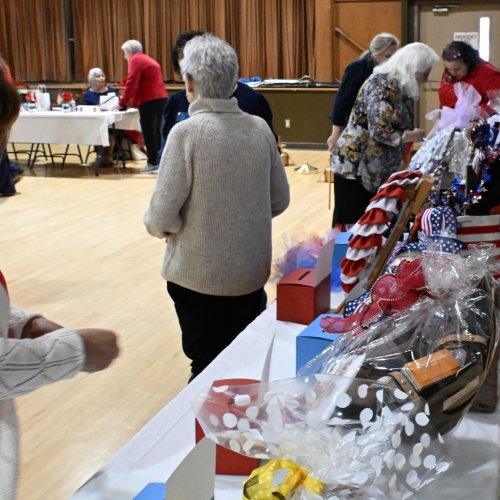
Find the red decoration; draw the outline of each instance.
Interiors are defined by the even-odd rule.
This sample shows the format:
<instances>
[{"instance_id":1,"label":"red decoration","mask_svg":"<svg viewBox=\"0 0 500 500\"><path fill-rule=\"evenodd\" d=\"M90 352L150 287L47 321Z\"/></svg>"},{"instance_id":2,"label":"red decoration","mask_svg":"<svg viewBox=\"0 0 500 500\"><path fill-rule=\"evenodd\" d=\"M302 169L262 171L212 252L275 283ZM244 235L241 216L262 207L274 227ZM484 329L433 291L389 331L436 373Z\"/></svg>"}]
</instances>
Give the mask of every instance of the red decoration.
<instances>
[{"instance_id":1,"label":"red decoration","mask_svg":"<svg viewBox=\"0 0 500 500\"><path fill-rule=\"evenodd\" d=\"M396 274L385 274L376 281L371 290L369 300L361 306L358 312L345 318L328 316L321 319L320 324L327 333L344 333L349 332L357 336L372 323L378 320L381 316L390 317L406 310L418 301L424 294L428 294L423 271L421 264L421 259L417 258L413 261L403 260L397 269Z\"/></svg>"}]
</instances>

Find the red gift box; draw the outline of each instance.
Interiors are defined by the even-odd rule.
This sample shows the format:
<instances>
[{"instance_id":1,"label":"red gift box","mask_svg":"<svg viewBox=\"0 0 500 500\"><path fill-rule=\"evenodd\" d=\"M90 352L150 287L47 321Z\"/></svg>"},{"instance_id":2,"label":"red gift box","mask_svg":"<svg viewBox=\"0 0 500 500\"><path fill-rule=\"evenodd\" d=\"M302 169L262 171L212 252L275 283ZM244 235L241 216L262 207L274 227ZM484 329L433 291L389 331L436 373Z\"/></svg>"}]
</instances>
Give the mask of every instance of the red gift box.
<instances>
[{"instance_id":1,"label":"red gift box","mask_svg":"<svg viewBox=\"0 0 500 500\"><path fill-rule=\"evenodd\" d=\"M330 273L319 284L315 284L315 270L301 268L293 271L283 278L277 285L277 320L293 322L308 325L319 315L329 311L330 305Z\"/></svg>"},{"instance_id":2,"label":"red gift box","mask_svg":"<svg viewBox=\"0 0 500 500\"><path fill-rule=\"evenodd\" d=\"M240 454L216 444L216 474L229 475L242 475L247 476L260 465L260 460ZM226 392L217 392L216 404L214 407L214 414L220 414L223 407L231 408L232 413L234 413L234 399L233 395ZM212 382L212 387L220 387L225 385L232 386L245 385L259 383L259 380L247 379L225 379ZM195 425L195 437L197 443L205 436L203 429L196 418ZM204 403L208 405L212 403Z\"/></svg>"},{"instance_id":3,"label":"red gift box","mask_svg":"<svg viewBox=\"0 0 500 500\"><path fill-rule=\"evenodd\" d=\"M318 315L329 311L330 307L332 255L334 242L330 241L322 247L317 260L317 265L315 269L298 268L281 279L277 286L277 319L307 325L311 323Z\"/></svg>"}]
</instances>

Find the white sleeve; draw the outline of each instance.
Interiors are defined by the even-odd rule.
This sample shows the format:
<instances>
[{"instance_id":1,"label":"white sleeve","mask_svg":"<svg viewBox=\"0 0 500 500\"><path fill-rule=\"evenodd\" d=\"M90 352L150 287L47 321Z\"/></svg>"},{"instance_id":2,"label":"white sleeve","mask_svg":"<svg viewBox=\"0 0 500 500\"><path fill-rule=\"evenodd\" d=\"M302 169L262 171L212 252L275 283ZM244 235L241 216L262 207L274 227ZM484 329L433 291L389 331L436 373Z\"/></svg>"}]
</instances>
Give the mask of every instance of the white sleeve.
<instances>
[{"instance_id":1,"label":"white sleeve","mask_svg":"<svg viewBox=\"0 0 500 500\"><path fill-rule=\"evenodd\" d=\"M37 317L43 316L39 313L27 311L10 305L9 330L13 338L21 338L22 333L24 328L29 321Z\"/></svg>"},{"instance_id":2,"label":"white sleeve","mask_svg":"<svg viewBox=\"0 0 500 500\"><path fill-rule=\"evenodd\" d=\"M34 339L20 339L0 337L0 399L9 399L32 391L42 386L64 379L72 378L82 369L85 361L85 350L82 338L75 330L63 328Z\"/></svg>"}]
</instances>

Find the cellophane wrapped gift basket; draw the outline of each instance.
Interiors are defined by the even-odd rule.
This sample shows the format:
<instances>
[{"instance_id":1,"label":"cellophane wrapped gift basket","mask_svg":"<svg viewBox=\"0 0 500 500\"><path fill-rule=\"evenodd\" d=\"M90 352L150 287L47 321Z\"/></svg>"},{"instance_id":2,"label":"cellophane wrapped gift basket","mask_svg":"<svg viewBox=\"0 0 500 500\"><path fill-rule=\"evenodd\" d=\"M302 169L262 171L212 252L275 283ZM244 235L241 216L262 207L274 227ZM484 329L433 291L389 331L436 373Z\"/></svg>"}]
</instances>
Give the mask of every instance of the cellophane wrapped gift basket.
<instances>
[{"instance_id":1,"label":"cellophane wrapped gift basket","mask_svg":"<svg viewBox=\"0 0 500 500\"><path fill-rule=\"evenodd\" d=\"M425 251L399 260L389 277L385 273L372 288L370 295L351 317L324 317L324 329L343 333L342 337L303 367L298 378L237 387L218 388L233 395L232 404L216 408L217 395L210 388L194 404L195 412L207 435L220 444L240 453L266 460L244 483L241 497L250 499L271 498L312 499L326 498L407 499L453 466L442 450L443 435L452 429L469 410L486 376L498 344L496 286L492 274L495 261L482 249L467 256L442 252L428 244Z\"/></svg>"}]
</instances>

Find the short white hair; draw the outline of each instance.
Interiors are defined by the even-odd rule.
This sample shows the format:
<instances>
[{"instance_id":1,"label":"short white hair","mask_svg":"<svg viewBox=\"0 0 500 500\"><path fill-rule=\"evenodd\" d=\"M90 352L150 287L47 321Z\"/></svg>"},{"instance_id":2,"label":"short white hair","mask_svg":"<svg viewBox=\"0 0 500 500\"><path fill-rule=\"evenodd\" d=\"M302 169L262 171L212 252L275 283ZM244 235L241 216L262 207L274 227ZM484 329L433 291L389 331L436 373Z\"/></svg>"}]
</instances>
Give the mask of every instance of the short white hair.
<instances>
[{"instance_id":1,"label":"short white hair","mask_svg":"<svg viewBox=\"0 0 500 500\"><path fill-rule=\"evenodd\" d=\"M385 62L375 67L374 73L384 73L397 80L404 94L414 99L418 99L419 95L419 84L417 80L417 75L423 75L431 71L435 63L439 60L439 56L432 48L425 44L420 42L416 42L404 46L398 50Z\"/></svg>"},{"instance_id":2,"label":"short white hair","mask_svg":"<svg viewBox=\"0 0 500 500\"><path fill-rule=\"evenodd\" d=\"M188 41L183 50L183 58L180 64L181 71L183 78L190 77L197 87L199 98L229 99L232 95L238 78L239 67L237 55L233 48L226 42L211 34L203 34Z\"/></svg>"},{"instance_id":3,"label":"short white hair","mask_svg":"<svg viewBox=\"0 0 500 500\"><path fill-rule=\"evenodd\" d=\"M133 54L141 52L143 52L143 47L141 43L137 40L128 40L122 44L121 49L125 52Z\"/></svg>"},{"instance_id":4,"label":"short white hair","mask_svg":"<svg viewBox=\"0 0 500 500\"><path fill-rule=\"evenodd\" d=\"M96 76L96 74L100 72L104 74L105 75L103 70L101 68L97 67L89 70L88 77L88 83L89 81L90 85Z\"/></svg>"}]
</instances>

